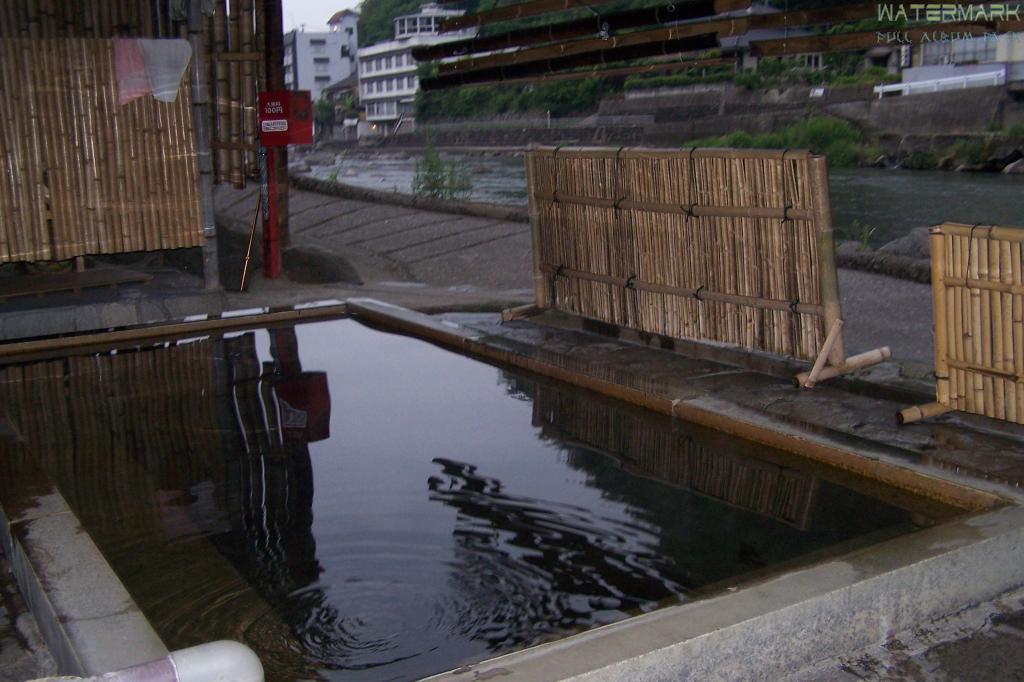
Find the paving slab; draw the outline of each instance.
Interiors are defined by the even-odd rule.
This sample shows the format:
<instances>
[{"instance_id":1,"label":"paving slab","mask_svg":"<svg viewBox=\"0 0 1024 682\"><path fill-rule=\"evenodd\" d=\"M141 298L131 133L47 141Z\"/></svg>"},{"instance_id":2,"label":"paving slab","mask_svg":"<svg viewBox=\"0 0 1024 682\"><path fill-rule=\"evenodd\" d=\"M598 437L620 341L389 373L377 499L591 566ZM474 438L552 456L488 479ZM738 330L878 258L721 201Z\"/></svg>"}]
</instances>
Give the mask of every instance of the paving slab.
<instances>
[{"instance_id":1,"label":"paving slab","mask_svg":"<svg viewBox=\"0 0 1024 682\"><path fill-rule=\"evenodd\" d=\"M508 302L522 298L518 293L510 297L506 291L527 289L530 285L531 260L528 226L521 222L444 213L388 204L337 198L292 188L289 202L291 247L315 249L343 260L354 268L364 283L400 280L442 289L454 287L463 292L472 292ZM215 190L218 226L237 235L247 234L250 207L238 198L244 191L221 185ZM448 299L442 294L439 304Z\"/></svg>"}]
</instances>

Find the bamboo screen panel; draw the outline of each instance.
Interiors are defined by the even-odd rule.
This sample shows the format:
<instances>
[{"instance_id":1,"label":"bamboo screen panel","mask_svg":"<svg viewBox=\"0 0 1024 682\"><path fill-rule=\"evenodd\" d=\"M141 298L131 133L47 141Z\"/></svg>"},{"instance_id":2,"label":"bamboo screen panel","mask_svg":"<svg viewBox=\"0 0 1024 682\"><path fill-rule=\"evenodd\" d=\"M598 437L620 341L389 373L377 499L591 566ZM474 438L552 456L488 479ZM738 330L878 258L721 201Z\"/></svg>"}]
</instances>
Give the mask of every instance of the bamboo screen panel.
<instances>
[{"instance_id":1,"label":"bamboo screen panel","mask_svg":"<svg viewBox=\"0 0 1024 682\"><path fill-rule=\"evenodd\" d=\"M606 322L671 337L709 340L810 360L816 358L829 324L839 317L825 160L804 151L595 149L591 148L535 148L527 156L530 210L534 239L534 278L538 304Z\"/></svg>"},{"instance_id":2,"label":"bamboo screen panel","mask_svg":"<svg viewBox=\"0 0 1024 682\"><path fill-rule=\"evenodd\" d=\"M932 229L931 239L932 277L935 330L935 363L937 402L953 409L1024 424L1024 262L1024 228L981 226L948 223Z\"/></svg>"},{"instance_id":3,"label":"bamboo screen panel","mask_svg":"<svg viewBox=\"0 0 1024 682\"><path fill-rule=\"evenodd\" d=\"M726 437L717 442L715 435L705 438L681 434L588 398L583 399L538 384L534 396L533 425L556 429L560 437L568 437L621 458L629 471L656 479L804 529L810 525L810 512L819 487L819 479L811 474L735 453L737 442Z\"/></svg>"},{"instance_id":4,"label":"bamboo screen panel","mask_svg":"<svg viewBox=\"0 0 1024 682\"><path fill-rule=\"evenodd\" d=\"M256 92L267 88L266 69L266 27L263 0L230 0L220 0L212 0L214 14L204 19L202 42L205 48L206 79L211 97L210 120L215 182L231 182L239 187L244 187L246 179L258 177L256 114ZM171 10L171 3L133 0L4 0L0 4L0 38L101 38L124 37L157 38L161 37L188 38L187 22Z\"/></svg>"},{"instance_id":5,"label":"bamboo screen panel","mask_svg":"<svg viewBox=\"0 0 1024 682\"><path fill-rule=\"evenodd\" d=\"M108 40L88 39L37 40L1 39L0 44L0 86L10 119L0 130L0 261L64 260L79 255L166 249L201 245L203 238L198 193L196 157L188 88L182 88L175 103L161 103L147 96L118 107L112 43Z\"/></svg>"}]
</instances>

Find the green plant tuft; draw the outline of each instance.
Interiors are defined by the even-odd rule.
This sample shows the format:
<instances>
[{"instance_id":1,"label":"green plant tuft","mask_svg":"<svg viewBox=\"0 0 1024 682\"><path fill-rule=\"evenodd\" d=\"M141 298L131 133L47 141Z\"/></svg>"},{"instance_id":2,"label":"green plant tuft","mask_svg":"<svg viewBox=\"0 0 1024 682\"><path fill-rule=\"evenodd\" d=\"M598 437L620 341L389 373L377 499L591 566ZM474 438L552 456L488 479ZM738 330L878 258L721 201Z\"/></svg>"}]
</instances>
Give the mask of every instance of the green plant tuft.
<instances>
[{"instance_id":1,"label":"green plant tuft","mask_svg":"<svg viewBox=\"0 0 1024 682\"><path fill-rule=\"evenodd\" d=\"M472 190L472 186L468 170L459 166L453 161L445 162L428 138L423 155L422 162L418 160L415 165L415 171L411 186L414 194L442 200L459 200L468 198Z\"/></svg>"}]
</instances>

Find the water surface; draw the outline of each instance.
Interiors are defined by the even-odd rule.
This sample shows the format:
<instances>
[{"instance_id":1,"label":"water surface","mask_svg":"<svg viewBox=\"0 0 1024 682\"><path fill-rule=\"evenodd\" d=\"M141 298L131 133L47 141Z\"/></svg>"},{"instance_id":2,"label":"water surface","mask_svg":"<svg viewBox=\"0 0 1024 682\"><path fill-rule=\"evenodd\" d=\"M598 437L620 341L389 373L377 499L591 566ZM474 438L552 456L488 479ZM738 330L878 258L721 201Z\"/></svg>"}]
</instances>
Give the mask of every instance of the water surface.
<instances>
[{"instance_id":1,"label":"water surface","mask_svg":"<svg viewBox=\"0 0 1024 682\"><path fill-rule=\"evenodd\" d=\"M245 641L259 653L271 679L408 680L692 598L697 592L735 585L745 575L914 530L950 513L924 503L896 507L888 491L799 459L572 389L471 360L421 341L341 320L236 334L140 351L62 359L0 369L0 394L25 440L20 456L36 457L47 468L136 600L172 649L226 637Z\"/></svg>"}]
</instances>

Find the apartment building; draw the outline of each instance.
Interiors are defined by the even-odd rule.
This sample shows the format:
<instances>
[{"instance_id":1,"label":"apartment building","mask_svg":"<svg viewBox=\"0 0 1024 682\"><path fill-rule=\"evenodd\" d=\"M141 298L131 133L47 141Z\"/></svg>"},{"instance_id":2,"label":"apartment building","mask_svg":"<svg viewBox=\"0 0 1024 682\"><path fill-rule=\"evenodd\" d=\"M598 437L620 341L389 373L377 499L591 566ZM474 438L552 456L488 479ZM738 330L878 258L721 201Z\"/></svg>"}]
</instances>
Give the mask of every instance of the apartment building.
<instances>
[{"instance_id":1,"label":"apartment building","mask_svg":"<svg viewBox=\"0 0 1024 682\"><path fill-rule=\"evenodd\" d=\"M303 30L294 30L284 35L284 54L283 59L285 88L292 90L309 90L314 101L319 98L322 90L329 85L343 80L356 73L357 46L358 36L357 30L358 14L350 10L344 10L334 14L328 21L329 32L307 32Z\"/></svg>"},{"instance_id":2,"label":"apartment building","mask_svg":"<svg viewBox=\"0 0 1024 682\"><path fill-rule=\"evenodd\" d=\"M475 29L439 34L440 23L446 17L462 15L462 10L445 9L434 3L421 5L418 14L399 16L394 19L394 39L362 47L359 51L359 92L360 100L365 109L366 129L369 134L388 134L394 132L399 121L410 121L413 113L416 93L419 88L416 62L411 53L413 48L472 37L475 33Z\"/></svg>"}]
</instances>

